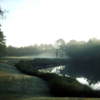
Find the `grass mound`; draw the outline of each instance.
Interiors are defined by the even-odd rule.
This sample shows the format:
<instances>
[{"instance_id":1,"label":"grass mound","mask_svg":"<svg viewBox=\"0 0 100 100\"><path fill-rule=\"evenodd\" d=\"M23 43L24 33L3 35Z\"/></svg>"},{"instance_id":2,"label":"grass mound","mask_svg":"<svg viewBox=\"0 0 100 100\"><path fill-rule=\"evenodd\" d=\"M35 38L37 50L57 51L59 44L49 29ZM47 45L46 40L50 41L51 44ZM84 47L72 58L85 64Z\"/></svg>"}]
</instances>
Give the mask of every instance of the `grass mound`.
<instances>
[{"instance_id":1,"label":"grass mound","mask_svg":"<svg viewBox=\"0 0 100 100\"><path fill-rule=\"evenodd\" d=\"M18 69L16 69L16 67L5 64L1 64L0 62L0 98L2 95L10 97L9 96L9 95L12 96L10 95L15 96L13 95L20 96L50 96L49 89L47 83L43 80L39 78L34 76L26 75L18 71Z\"/></svg>"},{"instance_id":2,"label":"grass mound","mask_svg":"<svg viewBox=\"0 0 100 100\"><path fill-rule=\"evenodd\" d=\"M49 96L48 90L49 92L48 86L46 84L46 82L45 82L39 78L26 75L16 75L18 74L14 75L9 74L0 76L0 94L13 94L24 95L39 96Z\"/></svg>"},{"instance_id":3,"label":"grass mound","mask_svg":"<svg viewBox=\"0 0 100 100\"><path fill-rule=\"evenodd\" d=\"M1 71L9 73L20 74L21 72L14 66L6 64L0 63L0 73Z\"/></svg>"}]
</instances>

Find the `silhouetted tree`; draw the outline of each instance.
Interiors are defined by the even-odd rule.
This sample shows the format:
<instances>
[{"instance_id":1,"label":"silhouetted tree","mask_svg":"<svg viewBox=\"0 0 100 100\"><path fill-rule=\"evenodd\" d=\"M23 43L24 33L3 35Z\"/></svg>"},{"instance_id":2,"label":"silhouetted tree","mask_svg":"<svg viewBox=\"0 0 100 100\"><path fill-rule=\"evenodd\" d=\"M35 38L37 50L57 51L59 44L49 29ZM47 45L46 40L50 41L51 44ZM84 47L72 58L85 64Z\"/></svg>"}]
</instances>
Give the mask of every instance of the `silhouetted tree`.
<instances>
[{"instance_id":1,"label":"silhouetted tree","mask_svg":"<svg viewBox=\"0 0 100 100\"><path fill-rule=\"evenodd\" d=\"M5 49L6 47L5 42L5 38L2 31L1 30L1 23L0 26L0 57L4 55L5 55ZM3 16L3 12L0 8L0 16Z\"/></svg>"},{"instance_id":2,"label":"silhouetted tree","mask_svg":"<svg viewBox=\"0 0 100 100\"><path fill-rule=\"evenodd\" d=\"M64 57L65 49L65 41L63 39L59 39L57 40L55 46L56 44L56 57Z\"/></svg>"}]
</instances>

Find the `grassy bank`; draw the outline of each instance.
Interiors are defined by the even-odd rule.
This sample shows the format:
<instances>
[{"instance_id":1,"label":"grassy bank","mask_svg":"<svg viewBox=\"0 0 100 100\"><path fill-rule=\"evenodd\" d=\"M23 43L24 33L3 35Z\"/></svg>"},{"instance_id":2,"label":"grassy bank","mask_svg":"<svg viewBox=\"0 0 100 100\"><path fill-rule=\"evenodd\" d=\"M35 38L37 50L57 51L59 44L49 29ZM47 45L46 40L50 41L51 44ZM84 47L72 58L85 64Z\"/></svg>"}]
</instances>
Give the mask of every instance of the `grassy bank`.
<instances>
[{"instance_id":1,"label":"grassy bank","mask_svg":"<svg viewBox=\"0 0 100 100\"><path fill-rule=\"evenodd\" d=\"M41 79L35 76L26 75L20 72L13 66L5 64L0 63L0 99L2 96L6 98L11 97L25 97L23 96L32 97L37 97L44 96L48 97L46 96L51 96L49 92L49 89L47 83Z\"/></svg>"}]
</instances>

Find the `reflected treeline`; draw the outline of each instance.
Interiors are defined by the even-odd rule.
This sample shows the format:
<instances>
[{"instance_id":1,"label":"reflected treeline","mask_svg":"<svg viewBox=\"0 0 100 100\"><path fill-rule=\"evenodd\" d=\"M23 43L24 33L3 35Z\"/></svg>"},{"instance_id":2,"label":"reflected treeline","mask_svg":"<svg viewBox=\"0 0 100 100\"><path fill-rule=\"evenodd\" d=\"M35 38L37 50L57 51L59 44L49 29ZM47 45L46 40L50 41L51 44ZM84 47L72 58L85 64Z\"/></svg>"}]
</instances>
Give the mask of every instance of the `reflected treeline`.
<instances>
[{"instance_id":1,"label":"reflected treeline","mask_svg":"<svg viewBox=\"0 0 100 100\"><path fill-rule=\"evenodd\" d=\"M65 74L69 74L68 75L75 78L80 77L84 77L88 79L89 84L96 83L99 81L100 81L100 67L99 69L100 63L98 64L94 63L96 64L92 64L95 62L91 63L86 64L88 63L75 62L77 63L73 62L67 65L66 66L64 70L60 72L65 75Z\"/></svg>"}]
</instances>

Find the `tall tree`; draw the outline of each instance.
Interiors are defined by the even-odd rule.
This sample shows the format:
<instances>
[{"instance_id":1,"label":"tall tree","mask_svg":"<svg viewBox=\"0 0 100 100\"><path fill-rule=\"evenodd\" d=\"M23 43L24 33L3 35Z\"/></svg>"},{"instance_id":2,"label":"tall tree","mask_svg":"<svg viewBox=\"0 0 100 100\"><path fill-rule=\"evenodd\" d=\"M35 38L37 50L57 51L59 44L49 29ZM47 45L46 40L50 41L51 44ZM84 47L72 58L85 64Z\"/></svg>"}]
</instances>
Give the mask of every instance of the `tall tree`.
<instances>
[{"instance_id":1,"label":"tall tree","mask_svg":"<svg viewBox=\"0 0 100 100\"><path fill-rule=\"evenodd\" d=\"M64 57L65 53L64 55L65 51L65 41L63 39L59 39L57 40L55 46L56 44L56 57Z\"/></svg>"},{"instance_id":2,"label":"tall tree","mask_svg":"<svg viewBox=\"0 0 100 100\"><path fill-rule=\"evenodd\" d=\"M5 55L5 48L6 48L4 36L3 32L1 30L1 22L0 25L0 57ZM3 16L3 12L1 8L0 11L0 16Z\"/></svg>"}]
</instances>

